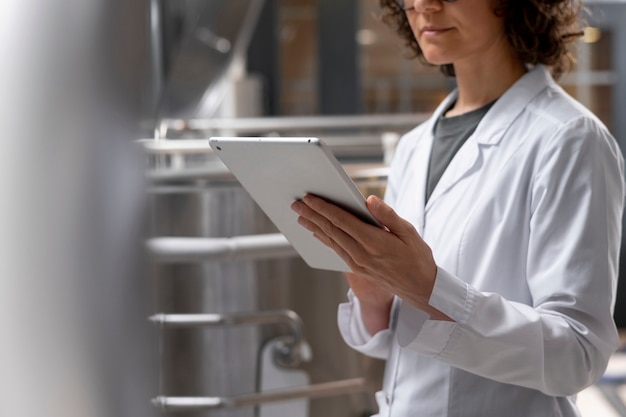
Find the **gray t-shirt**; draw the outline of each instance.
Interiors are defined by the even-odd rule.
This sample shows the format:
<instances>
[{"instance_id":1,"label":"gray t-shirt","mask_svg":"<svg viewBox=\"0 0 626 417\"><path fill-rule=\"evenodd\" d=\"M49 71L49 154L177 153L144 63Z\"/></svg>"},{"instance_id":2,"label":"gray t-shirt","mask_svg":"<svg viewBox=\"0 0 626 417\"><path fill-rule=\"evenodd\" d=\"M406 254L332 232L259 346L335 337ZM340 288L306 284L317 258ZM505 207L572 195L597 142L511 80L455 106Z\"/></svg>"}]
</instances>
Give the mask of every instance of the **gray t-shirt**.
<instances>
[{"instance_id":1,"label":"gray t-shirt","mask_svg":"<svg viewBox=\"0 0 626 417\"><path fill-rule=\"evenodd\" d=\"M473 133L481 120L495 102L494 101L484 106L458 116L448 117L440 116L434 128L434 138L429 163L426 193L426 202L437 184L445 170L456 153L464 143Z\"/></svg>"}]
</instances>

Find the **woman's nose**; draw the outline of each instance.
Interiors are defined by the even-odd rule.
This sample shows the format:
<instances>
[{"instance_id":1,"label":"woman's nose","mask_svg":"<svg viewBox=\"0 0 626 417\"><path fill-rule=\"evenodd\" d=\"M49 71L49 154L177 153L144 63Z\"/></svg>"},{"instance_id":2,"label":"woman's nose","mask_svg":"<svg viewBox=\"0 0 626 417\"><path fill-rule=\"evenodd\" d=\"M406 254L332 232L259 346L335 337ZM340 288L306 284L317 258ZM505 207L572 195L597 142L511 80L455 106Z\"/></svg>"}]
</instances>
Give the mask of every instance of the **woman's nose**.
<instances>
[{"instance_id":1,"label":"woman's nose","mask_svg":"<svg viewBox=\"0 0 626 417\"><path fill-rule=\"evenodd\" d=\"M413 7L416 12L423 13L433 12L441 10L442 6L442 0L412 0Z\"/></svg>"}]
</instances>

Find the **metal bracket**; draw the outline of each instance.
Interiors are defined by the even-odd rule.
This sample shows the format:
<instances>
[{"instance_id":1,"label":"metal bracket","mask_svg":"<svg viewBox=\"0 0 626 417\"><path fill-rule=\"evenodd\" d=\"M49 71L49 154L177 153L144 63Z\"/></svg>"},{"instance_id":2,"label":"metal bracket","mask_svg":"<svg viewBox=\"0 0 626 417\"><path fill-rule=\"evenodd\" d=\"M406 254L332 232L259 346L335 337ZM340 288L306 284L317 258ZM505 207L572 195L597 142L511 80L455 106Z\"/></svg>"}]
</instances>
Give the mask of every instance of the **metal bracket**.
<instances>
[{"instance_id":1,"label":"metal bracket","mask_svg":"<svg viewBox=\"0 0 626 417\"><path fill-rule=\"evenodd\" d=\"M291 310L275 310L271 311L262 311L246 313L216 314L155 314L148 319L162 328L186 328L219 326L264 325L287 324L291 329L291 336L283 338L280 343L276 343L276 349L274 353L274 359L278 365L286 367L294 367L300 364L303 359L302 351L303 341L303 324L299 315Z\"/></svg>"}]
</instances>

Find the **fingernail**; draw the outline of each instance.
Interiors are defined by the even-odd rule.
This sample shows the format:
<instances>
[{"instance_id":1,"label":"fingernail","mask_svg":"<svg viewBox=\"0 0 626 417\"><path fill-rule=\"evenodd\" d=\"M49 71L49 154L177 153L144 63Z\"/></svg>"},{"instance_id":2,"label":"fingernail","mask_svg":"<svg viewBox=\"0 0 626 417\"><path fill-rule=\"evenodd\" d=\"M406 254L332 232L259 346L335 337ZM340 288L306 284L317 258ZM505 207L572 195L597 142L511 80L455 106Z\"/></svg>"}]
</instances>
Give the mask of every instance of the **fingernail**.
<instances>
[{"instance_id":1,"label":"fingernail","mask_svg":"<svg viewBox=\"0 0 626 417\"><path fill-rule=\"evenodd\" d=\"M301 208L302 203L299 201L295 201L295 202L291 204L291 209L298 214L300 214L302 210L302 206Z\"/></svg>"},{"instance_id":2,"label":"fingernail","mask_svg":"<svg viewBox=\"0 0 626 417\"><path fill-rule=\"evenodd\" d=\"M369 204L379 204L377 203L381 200L375 195L369 195L367 199Z\"/></svg>"}]
</instances>

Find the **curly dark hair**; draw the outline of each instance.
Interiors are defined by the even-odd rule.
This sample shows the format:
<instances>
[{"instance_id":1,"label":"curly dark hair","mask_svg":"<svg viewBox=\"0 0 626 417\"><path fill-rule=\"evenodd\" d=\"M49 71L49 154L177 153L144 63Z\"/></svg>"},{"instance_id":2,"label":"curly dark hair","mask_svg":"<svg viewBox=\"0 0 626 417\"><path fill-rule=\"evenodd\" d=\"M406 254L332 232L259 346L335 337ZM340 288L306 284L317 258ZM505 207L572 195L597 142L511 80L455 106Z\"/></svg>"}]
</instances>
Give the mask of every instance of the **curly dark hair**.
<instances>
[{"instance_id":1,"label":"curly dark hair","mask_svg":"<svg viewBox=\"0 0 626 417\"><path fill-rule=\"evenodd\" d=\"M580 0L500 0L494 13L504 19L504 25L509 43L517 53L522 62L533 65L538 64L544 64L550 68L553 76L557 79L572 66L575 61L573 41L582 35L580 15L582 4ZM423 54L411 28L406 14L398 4L396 0L380 0L380 4L383 10L382 21L395 30L415 57L426 63ZM455 76L452 64L440 65L441 70L446 76Z\"/></svg>"}]
</instances>

